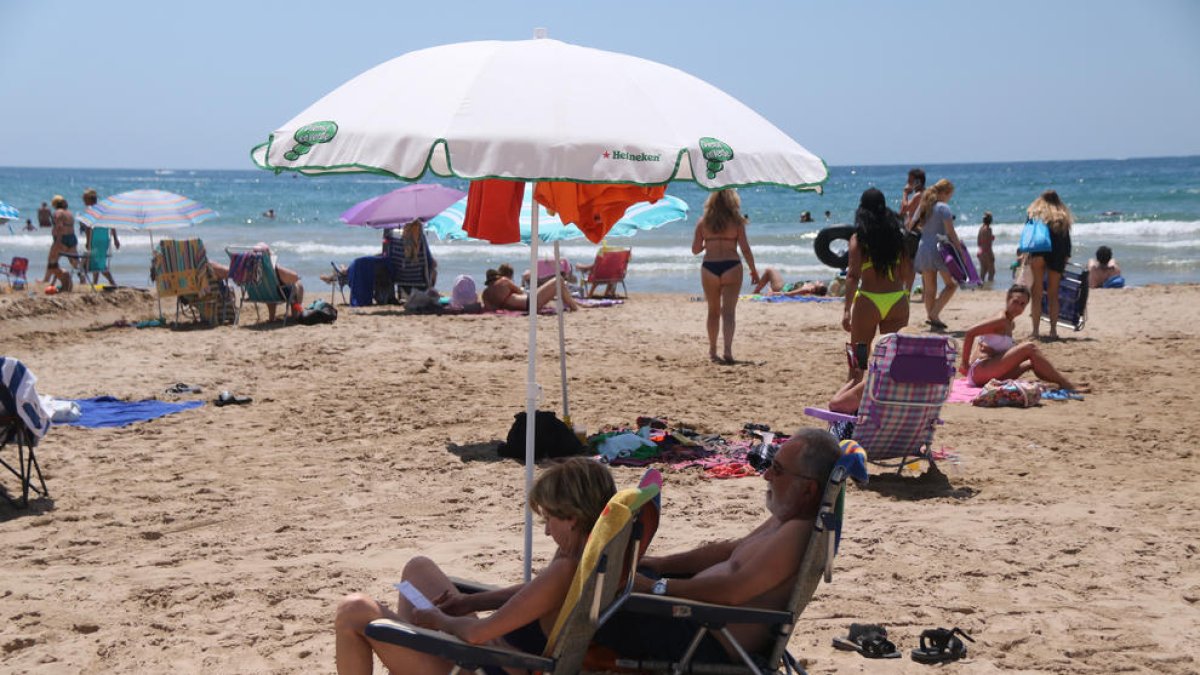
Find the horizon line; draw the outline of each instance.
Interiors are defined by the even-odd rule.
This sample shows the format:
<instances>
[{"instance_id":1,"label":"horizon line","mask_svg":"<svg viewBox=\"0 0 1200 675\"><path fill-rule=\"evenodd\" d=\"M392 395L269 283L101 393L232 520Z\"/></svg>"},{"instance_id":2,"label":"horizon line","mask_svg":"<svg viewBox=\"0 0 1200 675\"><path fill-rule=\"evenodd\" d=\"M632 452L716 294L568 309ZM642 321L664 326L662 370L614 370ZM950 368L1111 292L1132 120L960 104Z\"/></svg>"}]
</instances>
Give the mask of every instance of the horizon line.
<instances>
[{"instance_id":1,"label":"horizon line","mask_svg":"<svg viewBox=\"0 0 1200 675\"><path fill-rule=\"evenodd\" d=\"M896 167L964 165L1011 164L1029 164L1063 162L1136 161L1140 160L1200 158L1200 154L1180 155L1134 156L1126 157L1102 157L1067 159L1009 160L916 162L902 163L889 162L885 163L860 163L828 164L828 168L887 167ZM30 166L0 165L0 169L78 170L125 171L243 171L255 173L273 173L252 165L246 168L147 167L118 166L114 167L46 166ZM329 174L332 175L357 175L353 172L343 174ZM434 175L434 178L453 178Z\"/></svg>"}]
</instances>

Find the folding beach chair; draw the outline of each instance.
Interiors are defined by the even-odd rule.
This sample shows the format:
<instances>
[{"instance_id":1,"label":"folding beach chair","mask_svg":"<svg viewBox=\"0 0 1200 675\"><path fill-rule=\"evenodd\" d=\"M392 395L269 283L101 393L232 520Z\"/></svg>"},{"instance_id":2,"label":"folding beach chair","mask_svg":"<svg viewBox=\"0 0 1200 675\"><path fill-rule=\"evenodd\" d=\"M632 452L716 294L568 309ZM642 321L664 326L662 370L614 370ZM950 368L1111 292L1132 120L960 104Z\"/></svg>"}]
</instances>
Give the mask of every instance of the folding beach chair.
<instances>
[{"instance_id":1,"label":"folding beach chair","mask_svg":"<svg viewBox=\"0 0 1200 675\"><path fill-rule=\"evenodd\" d=\"M821 580L832 581L833 561L838 549L843 518L845 485L848 477L864 484L869 478L861 448L851 442L843 442L843 455L835 465L825 486L820 506L786 609L780 610L727 606L689 600L670 596L634 593L623 603L621 616L614 620L627 619L632 614L688 621L697 626L695 635L685 652L670 660L647 661L624 658L618 653L612 661L604 655L605 648L597 648L589 658L588 669L683 673L694 672L717 673L804 673L797 661L786 649L798 618L811 600ZM695 658L696 651L706 634L722 635L741 657L741 664L700 662ZM728 625L748 623L770 626L775 639L761 650L753 653L744 648L728 630Z\"/></svg>"},{"instance_id":2,"label":"folding beach chair","mask_svg":"<svg viewBox=\"0 0 1200 675\"><path fill-rule=\"evenodd\" d=\"M579 673L591 638L595 631L631 592L636 565L644 544L642 515L659 491L657 483L643 487L623 490L614 495L591 531L574 578L543 653L538 655L492 645L471 645L449 634L423 629L393 620L384 619L371 622L365 631L368 637L441 657L455 664L451 674L464 670L481 672L484 667L508 667L559 675ZM475 590L463 584L459 589L468 592Z\"/></svg>"},{"instance_id":3,"label":"folding beach chair","mask_svg":"<svg viewBox=\"0 0 1200 675\"><path fill-rule=\"evenodd\" d=\"M179 324L181 315L187 310L195 321L205 321L215 326L212 318L218 316L224 295L213 291L215 278L209 265L204 244L200 239L176 240L164 239L159 241L153 256L151 275L155 283L159 297L176 297L175 323Z\"/></svg>"},{"instance_id":4,"label":"folding beach chair","mask_svg":"<svg viewBox=\"0 0 1200 675\"><path fill-rule=\"evenodd\" d=\"M87 252L82 261L81 270L85 276L85 283L90 287L94 289L94 284L98 279L99 274L109 272L110 266L110 257L113 241L111 228L105 227L94 227L91 231L91 235ZM89 274L93 275L93 279L87 282L86 278Z\"/></svg>"},{"instance_id":5,"label":"folding beach chair","mask_svg":"<svg viewBox=\"0 0 1200 675\"><path fill-rule=\"evenodd\" d=\"M1068 263L1059 284L1059 312L1058 325L1078 331L1082 329L1086 321L1086 306L1089 290L1087 270L1081 266L1073 263ZM1041 320L1049 323L1049 302L1048 279L1043 279L1043 287Z\"/></svg>"},{"instance_id":6,"label":"folding beach chair","mask_svg":"<svg viewBox=\"0 0 1200 675\"><path fill-rule=\"evenodd\" d=\"M239 324L243 304L248 301L254 305L257 321L261 321L258 304L283 304L284 325L287 324L289 310L293 302L293 288L283 286L279 281L272 256L269 250L264 251L248 247L225 247L230 259L229 279L242 290L234 323Z\"/></svg>"},{"instance_id":7,"label":"folding beach chair","mask_svg":"<svg viewBox=\"0 0 1200 675\"><path fill-rule=\"evenodd\" d=\"M628 296L625 280L631 255L631 250L627 248L608 248L602 247L597 253L593 265L583 280L583 285L587 292L587 297L595 297L596 288L600 285L614 286L620 283L623 298Z\"/></svg>"},{"instance_id":8,"label":"folding beach chair","mask_svg":"<svg viewBox=\"0 0 1200 675\"><path fill-rule=\"evenodd\" d=\"M29 262L28 258L20 257L13 257L11 263L0 263L0 275L4 275L7 279L11 290L23 290L27 288L27 273Z\"/></svg>"},{"instance_id":9,"label":"folding beach chair","mask_svg":"<svg viewBox=\"0 0 1200 675\"><path fill-rule=\"evenodd\" d=\"M43 498L48 498L49 494L35 454L36 445L50 429L50 414L42 406L35 388L36 377L17 359L0 356L0 464L20 480L18 490L11 494L7 491L0 493L13 506L21 508L27 507L31 491ZM11 445L16 451L15 466L5 459L4 450Z\"/></svg>"},{"instance_id":10,"label":"folding beach chair","mask_svg":"<svg viewBox=\"0 0 1200 675\"><path fill-rule=\"evenodd\" d=\"M894 333L881 336L876 342L867 370L863 395L857 415L849 415L816 408L806 408L804 413L836 424L854 423L854 429L851 438L865 448L869 462L885 465L897 459L896 466L902 466L911 457L932 460L931 445L941 408L949 393L955 370L957 345L950 337L939 335L915 335Z\"/></svg>"},{"instance_id":11,"label":"folding beach chair","mask_svg":"<svg viewBox=\"0 0 1200 675\"><path fill-rule=\"evenodd\" d=\"M346 289L350 284L350 280L348 267L344 266L340 266L331 261L331 266L333 270L332 274L322 276L321 278L328 281L331 286L331 294L330 305L334 304L335 300L335 292L340 292L344 304L349 304L346 294Z\"/></svg>"},{"instance_id":12,"label":"folding beach chair","mask_svg":"<svg viewBox=\"0 0 1200 675\"><path fill-rule=\"evenodd\" d=\"M415 291L426 291L434 286L436 275L436 262L432 255L422 223L410 223L400 230L400 235L388 238L387 257L387 265L394 285L398 286L402 295L406 297Z\"/></svg>"}]
</instances>

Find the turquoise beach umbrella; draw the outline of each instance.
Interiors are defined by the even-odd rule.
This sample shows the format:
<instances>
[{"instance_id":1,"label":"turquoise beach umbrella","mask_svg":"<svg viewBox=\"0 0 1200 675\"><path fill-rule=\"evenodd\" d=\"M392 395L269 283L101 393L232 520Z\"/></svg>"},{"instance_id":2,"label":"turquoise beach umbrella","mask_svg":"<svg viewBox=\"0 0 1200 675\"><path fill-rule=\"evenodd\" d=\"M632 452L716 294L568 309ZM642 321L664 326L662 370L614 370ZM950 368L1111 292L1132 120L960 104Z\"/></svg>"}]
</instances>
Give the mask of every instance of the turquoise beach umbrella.
<instances>
[{"instance_id":1,"label":"turquoise beach umbrella","mask_svg":"<svg viewBox=\"0 0 1200 675\"><path fill-rule=\"evenodd\" d=\"M606 237L631 237L640 230L652 230L687 218L689 207L683 200L673 196L665 195L655 203L639 202L629 207L622 218L609 230ZM426 228L436 234L442 241L469 239L463 225L468 201L465 196L425 223ZM539 204L538 237L541 242L554 242L586 237L584 233L574 224L565 224ZM521 241L527 244L531 241L532 224L533 184L527 183L519 219Z\"/></svg>"}]
</instances>

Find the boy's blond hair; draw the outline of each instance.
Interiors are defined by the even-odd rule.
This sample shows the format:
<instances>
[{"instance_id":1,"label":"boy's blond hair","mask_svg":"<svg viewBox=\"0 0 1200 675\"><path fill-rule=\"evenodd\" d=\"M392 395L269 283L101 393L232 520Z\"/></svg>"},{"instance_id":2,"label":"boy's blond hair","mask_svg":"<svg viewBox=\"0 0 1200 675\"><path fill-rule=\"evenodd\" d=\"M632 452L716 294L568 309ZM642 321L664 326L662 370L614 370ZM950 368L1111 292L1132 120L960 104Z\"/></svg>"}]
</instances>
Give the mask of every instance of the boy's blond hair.
<instances>
[{"instance_id":1,"label":"boy's blond hair","mask_svg":"<svg viewBox=\"0 0 1200 675\"><path fill-rule=\"evenodd\" d=\"M562 519L575 518L577 530L589 532L612 496L616 493L614 481L607 466L591 459L579 457L573 457L552 464L536 480L528 498L531 509L541 517L552 516Z\"/></svg>"}]
</instances>

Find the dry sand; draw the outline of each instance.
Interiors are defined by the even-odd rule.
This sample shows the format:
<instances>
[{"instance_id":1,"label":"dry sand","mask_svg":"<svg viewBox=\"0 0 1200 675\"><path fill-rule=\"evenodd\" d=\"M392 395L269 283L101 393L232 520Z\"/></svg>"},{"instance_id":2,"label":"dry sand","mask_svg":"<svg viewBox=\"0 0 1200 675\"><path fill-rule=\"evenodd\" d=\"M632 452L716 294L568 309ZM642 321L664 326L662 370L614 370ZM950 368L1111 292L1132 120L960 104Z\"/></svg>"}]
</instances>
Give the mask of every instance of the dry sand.
<instances>
[{"instance_id":1,"label":"dry sand","mask_svg":"<svg viewBox=\"0 0 1200 675\"><path fill-rule=\"evenodd\" d=\"M336 325L178 330L117 328L113 321L153 315L153 297L124 290L51 298L0 297L0 354L19 357L36 373L40 392L64 398L95 396L210 400L223 389L254 397L252 405L203 408L119 429L54 428L37 450L53 497L21 512L0 503L0 548L7 558L0 586L0 672L333 672L332 613L338 598L354 590L387 596L405 560L422 552L458 575L498 583L520 579L522 468L493 450L523 406L527 323L498 316L411 317L383 308L344 310ZM832 584L823 585L800 620L790 645L813 672L922 673L929 669L906 658L923 628L961 626L978 639L955 672L1195 672L1200 671L1198 417L1191 391L1200 377L1200 286L1172 286L1094 293L1087 328L1043 349L1070 374L1096 388L1083 402L1051 402L1026 410L947 405L934 443L960 453L964 461L941 478L903 479L885 474L849 494L846 534ZM730 436L752 420L783 430L814 424L801 409L826 401L844 373L838 305L742 303L734 352L749 363L717 367L706 360L702 304L681 297L637 295L623 307L587 310L567 317L573 417L591 430L653 413ZM660 553L744 532L763 517L763 483L757 479L705 480L694 470L666 472L664 524L652 548ZM830 639L861 621L881 622L905 654L904 660L872 661L831 648ZM961 293L943 315L954 330L1000 311L1000 291ZM540 319L539 374L549 406L559 400L555 318ZM202 386L201 395L166 396L163 389L179 381ZM618 485L632 484L641 471L617 468ZM544 563L551 546L538 532L535 555Z\"/></svg>"}]
</instances>

